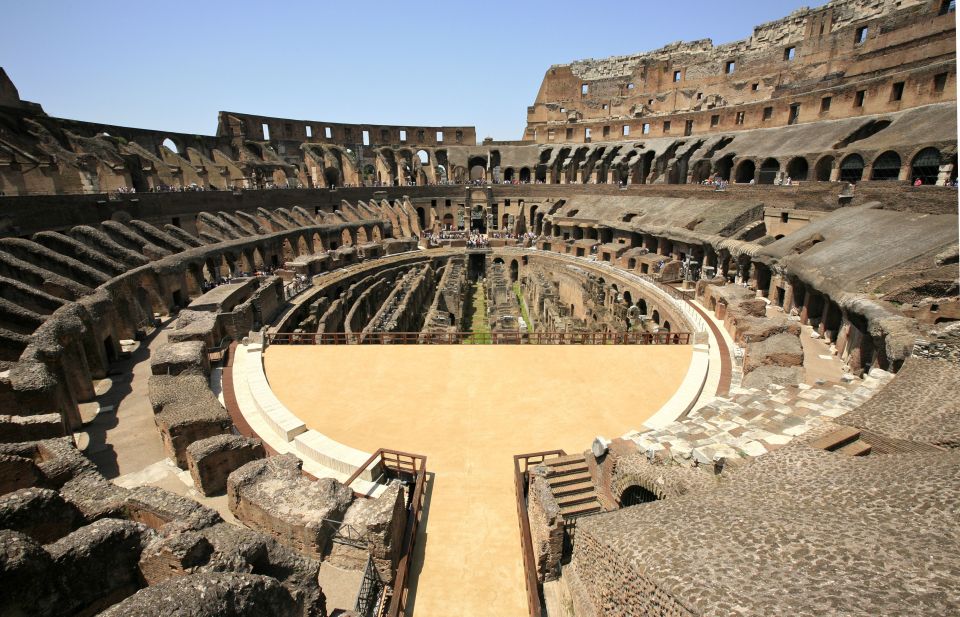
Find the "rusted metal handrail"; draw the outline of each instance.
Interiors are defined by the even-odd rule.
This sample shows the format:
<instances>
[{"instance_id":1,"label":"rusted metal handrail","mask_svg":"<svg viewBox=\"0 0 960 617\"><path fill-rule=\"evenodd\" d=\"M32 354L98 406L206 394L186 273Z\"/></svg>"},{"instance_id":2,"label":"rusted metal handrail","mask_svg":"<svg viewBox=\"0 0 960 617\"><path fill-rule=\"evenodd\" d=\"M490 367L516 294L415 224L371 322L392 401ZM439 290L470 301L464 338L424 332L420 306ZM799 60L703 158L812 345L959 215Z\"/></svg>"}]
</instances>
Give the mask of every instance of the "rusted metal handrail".
<instances>
[{"instance_id":1,"label":"rusted metal handrail","mask_svg":"<svg viewBox=\"0 0 960 617\"><path fill-rule=\"evenodd\" d=\"M343 345L366 344L482 344L507 345L690 345L692 335L688 332L629 332L499 332L485 333L463 332L349 332L297 333L268 332L264 334L267 345Z\"/></svg>"},{"instance_id":2,"label":"rusted metal handrail","mask_svg":"<svg viewBox=\"0 0 960 617\"><path fill-rule=\"evenodd\" d=\"M542 617L542 603L540 597L540 587L537 575L534 555L532 538L527 510L527 499L528 481L527 472L532 465L539 464L550 458L565 456L565 450L552 450L548 451L516 455L513 457L516 505L520 529L521 543L524 571L524 579L528 605L529 617Z\"/></svg>"}]
</instances>

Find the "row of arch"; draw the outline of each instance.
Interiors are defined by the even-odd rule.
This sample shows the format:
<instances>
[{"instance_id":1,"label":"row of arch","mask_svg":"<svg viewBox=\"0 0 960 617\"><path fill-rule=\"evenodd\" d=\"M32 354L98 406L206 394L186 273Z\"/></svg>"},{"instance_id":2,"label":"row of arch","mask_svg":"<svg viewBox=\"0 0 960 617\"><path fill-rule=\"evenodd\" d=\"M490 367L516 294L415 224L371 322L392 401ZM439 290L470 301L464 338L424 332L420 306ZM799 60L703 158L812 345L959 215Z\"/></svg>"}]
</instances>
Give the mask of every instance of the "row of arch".
<instances>
[{"instance_id":1,"label":"row of arch","mask_svg":"<svg viewBox=\"0 0 960 617\"><path fill-rule=\"evenodd\" d=\"M761 161L758 169L757 162L751 159L744 159L738 163L731 179L732 154L720 159L711 170L709 161L702 161L695 166L693 181L699 182L708 177L712 172L727 180L733 179L738 183L748 183L753 179L759 184L773 184L781 172L795 181L832 181L835 176L838 181L856 183L864 180L879 181L895 181L901 179L905 170L902 156L896 151L890 150L878 155L871 163L867 174L868 164L860 153L850 153L838 161L834 155L827 155L820 158L813 167L812 172L808 161L805 157L795 157L789 160L784 168L776 158L768 158ZM937 148L929 147L918 151L910 160L907 180L919 180L926 185L935 185L940 177L940 168L944 161L942 153ZM957 157L955 153L952 158L953 168L951 180L957 178ZM834 169L838 166L840 171L835 175Z\"/></svg>"}]
</instances>

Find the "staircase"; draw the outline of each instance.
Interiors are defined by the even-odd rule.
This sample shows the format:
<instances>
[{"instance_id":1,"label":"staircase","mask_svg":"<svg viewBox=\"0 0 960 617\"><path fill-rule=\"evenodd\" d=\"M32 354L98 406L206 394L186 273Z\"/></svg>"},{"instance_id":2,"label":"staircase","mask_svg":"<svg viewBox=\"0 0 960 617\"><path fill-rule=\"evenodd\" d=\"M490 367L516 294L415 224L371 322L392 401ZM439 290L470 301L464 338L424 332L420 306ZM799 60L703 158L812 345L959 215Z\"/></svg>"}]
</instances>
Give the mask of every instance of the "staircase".
<instances>
[{"instance_id":1,"label":"staircase","mask_svg":"<svg viewBox=\"0 0 960 617\"><path fill-rule=\"evenodd\" d=\"M575 454L554 459L544 463L548 470L546 477L552 493L560 508L560 512L565 521L569 521L584 515L597 513L603 510L597 495L583 454Z\"/></svg>"},{"instance_id":2,"label":"staircase","mask_svg":"<svg viewBox=\"0 0 960 617\"><path fill-rule=\"evenodd\" d=\"M872 446L861 438L861 431L852 427L845 427L808 443L811 447L849 456L865 456L871 453Z\"/></svg>"}]
</instances>

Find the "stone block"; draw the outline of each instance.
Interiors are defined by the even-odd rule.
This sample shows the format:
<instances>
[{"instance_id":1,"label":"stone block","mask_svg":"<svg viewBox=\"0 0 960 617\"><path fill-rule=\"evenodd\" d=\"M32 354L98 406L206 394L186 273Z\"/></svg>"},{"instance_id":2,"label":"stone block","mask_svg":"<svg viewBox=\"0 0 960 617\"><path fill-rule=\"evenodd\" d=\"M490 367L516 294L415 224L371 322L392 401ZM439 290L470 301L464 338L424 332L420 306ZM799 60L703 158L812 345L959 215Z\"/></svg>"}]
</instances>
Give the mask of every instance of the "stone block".
<instances>
[{"instance_id":1,"label":"stone block","mask_svg":"<svg viewBox=\"0 0 960 617\"><path fill-rule=\"evenodd\" d=\"M57 491L41 488L24 488L0 497L0 528L21 532L42 544L53 542L75 530L83 524L83 516L75 506L65 501Z\"/></svg>"},{"instance_id":2,"label":"stone block","mask_svg":"<svg viewBox=\"0 0 960 617\"><path fill-rule=\"evenodd\" d=\"M201 341L183 341L185 342L168 343L159 346L152 354L150 363L152 375L169 375L174 376L182 374L201 374L209 377L210 366L205 343Z\"/></svg>"},{"instance_id":3,"label":"stone block","mask_svg":"<svg viewBox=\"0 0 960 617\"><path fill-rule=\"evenodd\" d=\"M266 453L260 440L236 435L225 435L211 437L194 442L187 447L187 463L196 488L206 496L221 494L226 490L227 478L231 472L253 460L264 458Z\"/></svg>"}]
</instances>

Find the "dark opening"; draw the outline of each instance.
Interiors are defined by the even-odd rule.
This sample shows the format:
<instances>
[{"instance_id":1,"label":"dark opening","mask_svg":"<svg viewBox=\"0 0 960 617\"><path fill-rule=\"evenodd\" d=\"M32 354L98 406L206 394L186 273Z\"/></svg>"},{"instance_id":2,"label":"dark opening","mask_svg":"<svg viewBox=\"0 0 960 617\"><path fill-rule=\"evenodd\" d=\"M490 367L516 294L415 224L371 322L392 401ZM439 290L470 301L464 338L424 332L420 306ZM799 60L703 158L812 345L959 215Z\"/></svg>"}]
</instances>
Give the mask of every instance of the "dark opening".
<instances>
[{"instance_id":1,"label":"dark opening","mask_svg":"<svg viewBox=\"0 0 960 617\"><path fill-rule=\"evenodd\" d=\"M619 500L621 508L629 507L657 501L657 496L650 491L637 485L633 485L626 488L622 493Z\"/></svg>"}]
</instances>

